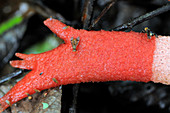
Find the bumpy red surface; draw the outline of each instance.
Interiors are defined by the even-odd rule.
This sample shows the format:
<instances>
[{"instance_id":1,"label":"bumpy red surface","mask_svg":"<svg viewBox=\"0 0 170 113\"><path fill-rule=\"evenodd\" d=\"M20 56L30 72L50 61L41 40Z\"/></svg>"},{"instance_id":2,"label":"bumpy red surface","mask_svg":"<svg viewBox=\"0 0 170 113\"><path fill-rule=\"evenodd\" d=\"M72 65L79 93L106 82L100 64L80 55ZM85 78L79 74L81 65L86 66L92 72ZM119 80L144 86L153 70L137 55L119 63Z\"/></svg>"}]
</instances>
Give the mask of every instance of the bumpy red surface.
<instances>
[{"instance_id":1,"label":"bumpy red surface","mask_svg":"<svg viewBox=\"0 0 170 113\"><path fill-rule=\"evenodd\" d=\"M140 81L146 82L150 81L152 75L152 71L153 53L155 49L155 40L153 37L151 40L147 39L146 34L133 32L132 31L127 33L126 32L106 31L103 30L99 31L95 31L77 30L71 27L65 27L66 25L57 20L53 19L48 19L43 23L48 27L56 34L61 38L64 39L65 43L54 49L50 51L44 53L38 54L33 54L27 55L18 53L15 55L24 60L11 61L11 65L17 68L28 69L33 70L29 73L10 90L4 97L0 98L1 111L5 109L9 106L5 101L8 100L12 104L25 97L27 97L26 93L32 94L36 92L33 89L42 90L61 85L71 84L83 82L87 82L94 81L92 82L105 81L123 80ZM74 52L70 41L71 37L75 38L80 37L80 40L75 52ZM51 79L55 78L58 82L57 84Z\"/></svg>"}]
</instances>

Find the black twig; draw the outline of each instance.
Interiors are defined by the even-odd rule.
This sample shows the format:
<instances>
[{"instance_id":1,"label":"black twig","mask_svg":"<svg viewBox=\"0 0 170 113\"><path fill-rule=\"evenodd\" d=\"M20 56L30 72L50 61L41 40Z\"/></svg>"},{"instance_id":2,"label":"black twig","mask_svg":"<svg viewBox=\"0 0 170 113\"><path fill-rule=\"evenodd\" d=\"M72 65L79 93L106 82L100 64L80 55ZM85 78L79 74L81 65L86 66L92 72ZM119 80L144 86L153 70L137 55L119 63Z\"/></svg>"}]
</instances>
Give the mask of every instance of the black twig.
<instances>
[{"instance_id":1,"label":"black twig","mask_svg":"<svg viewBox=\"0 0 170 113\"><path fill-rule=\"evenodd\" d=\"M24 70L18 70L16 71L11 73L6 75L7 76L4 76L0 77L0 84L7 81L16 76L20 75L23 71Z\"/></svg>"},{"instance_id":2,"label":"black twig","mask_svg":"<svg viewBox=\"0 0 170 113\"><path fill-rule=\"evenodd\" d=\"M93 9L93 4L94 0L85 0L84 3L83 12L81 20L82 20L83 25L83 29L88 29L88 26L90 22L91 16Z\"/></svg>"},{"instance_id":3,"label":"black twig","mask_svg":"<svg viewBox=\"0 0 170 113\"><path fill-rule=\"evenodd\" d=\"M114 0L108 4L102 11L99 15L92 23L89 27L89 30L93 29L91 28L94 27L96 23L100 20L107 11L115 4L116 0Z\"/></svg>"},{"instance_id":4,"label":"black twig","mask_svg":"<svg viewBox=\"0 0 170 113\"><path fill-rule=\"evenodd\" d=\"M80 85L79 84L75 84L73 87L73 100L71 108L69 109L69 113L76 113L76 111L77 99L79 88Z\"/></svg>"},{"instance_id":5,"label":"black twig","mask_svg":"<svg viewBox=\"0 0 170 113\"><path fill-rule=\"evenodd\" d=\"M164 6L162 6L162 7L155 10L151 12L145 14L136 18L130 22L126 23L114 28L113 30L118 31L123 31L128 29L132 29L134 26L139 24L156 16L165 12L169 11L170 9L170 3L169 3Z\"/></svg>"},{"instance_id":6,"label":"black twig","mask_svg":"<svg viewBox=\"0 0 170 113\"><path fill-rule=\"evenodd\" d=\"M1 67L8 62L11 57L12 59L12 57L18 48L19 46L19 44L18 39L14 44L12 48L10 49L8 53L2 60L2 64L0 64L0 68Z\"/></svg>"},{"instance_id":7,"label":"black twig","mask_svg":"<svg viewBox=\"0 0 170 113\"><path fill-rule=\"evenodd\" d=\"M58 19L58 20L62 20L62 22L66 23L67 25L66 20L61 14L54 11L46 6L40 1L38 0L39 1L31 0L30 0L28 1L33 11L34 11L42 16L46 18L49 18L51 16Z\"/></svg>"}]
</instances>

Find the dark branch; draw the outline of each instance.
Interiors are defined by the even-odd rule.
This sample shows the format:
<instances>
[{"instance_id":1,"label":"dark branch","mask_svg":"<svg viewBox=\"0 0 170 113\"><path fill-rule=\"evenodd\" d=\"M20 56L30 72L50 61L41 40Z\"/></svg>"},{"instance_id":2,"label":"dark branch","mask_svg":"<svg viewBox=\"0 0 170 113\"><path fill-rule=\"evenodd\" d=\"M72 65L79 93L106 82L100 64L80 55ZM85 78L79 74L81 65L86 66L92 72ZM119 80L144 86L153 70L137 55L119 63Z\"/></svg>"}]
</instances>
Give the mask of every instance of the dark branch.
<instances>
[{"instance_id":1,"label":"dark branch","mask_svg":"<svg viewBox=\"0 0 170 113\"><path fill-rule=\"evenodd\" d=\"M83 29L88 29L88 25L90 22L91 16L93 9L93 4L94 0L85 0L84 3L83 12L81 20L82 20L83 25Z\"/></svg>"},{"instance_id":2,"label":"dark branch","mask_svg":"<svg viewBox=\"0 0 170 113\"><path fill-rule=\"evenodd\" d=\"M0 77L0 84L7 81L16 76L20 75L23 71L22 70L18 70L16 71L11 73L6 75L7 76L4 76Z\"/></svg>"},{"instance_id":3,"label":"dark branch","mask_svg":"<svg viewBox=\"0 0 170 113\"><path fill-rule=\"evenodd\" d=\"M115 5L116 0L114 0L108 4L102 11L99 15L93 22L90 26L89 29L90 31L93 26L94 28L94 26L103 16L113 5L114 3Z\"/></svg>"},{"instance_id":4,"label":"dark branch","mask_svg":"<svg viewBox=\"0 0 170 113\"><path fill-rule=\"evenodd\" d=\"M30 6L32 9L34 11L42 16L46 18L49 18L51 16L59 20L62 20L62 22L66 23L66 20L61 14L54 11L46 6L40 1L38 0L39 1L31 0L29 1L28 1Z\"/></svg>"},{"instance_id":5,"label":"dark branch","mask_svg":"<svg viewBox=\"0 0 170 113\"><path fill-rule=\"evenodd\" d=\"M69 109L69 113L77 113L76 108L77 102L77 98L80 85L81 84L75 84L73 87L73 100L72 105Z\"/></svg>"},{"instance_id":6,"label":"dark branch","mask_svg":"<svg viewBox=\"0 0 170 113\"><path fill-rule=\"evenodd\" d=\"M165 12L169 11L170 9L170 4L168 3L167 5L163 6L162 7L155 10L151 12L147 13L144 15L140 16L136 18L132 21L121 25L113 29L113 30L118 31L123 31L128 29L132 29L134 26L139 24L156 16Z\"/></svg>"}]
</instances>

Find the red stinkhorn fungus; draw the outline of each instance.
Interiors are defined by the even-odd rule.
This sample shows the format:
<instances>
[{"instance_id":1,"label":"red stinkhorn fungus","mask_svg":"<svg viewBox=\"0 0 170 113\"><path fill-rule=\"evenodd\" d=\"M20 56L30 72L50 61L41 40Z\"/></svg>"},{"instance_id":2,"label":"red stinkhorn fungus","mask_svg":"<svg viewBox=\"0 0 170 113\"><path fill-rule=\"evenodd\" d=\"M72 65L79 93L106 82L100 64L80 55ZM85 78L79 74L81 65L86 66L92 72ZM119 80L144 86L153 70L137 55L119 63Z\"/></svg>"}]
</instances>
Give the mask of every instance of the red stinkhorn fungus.
<instances>
[{"instance_id":1,"label":"red stinkhorn fungus","mask_svg":"<svg viewBox=\"0 0 170 113\"><path fill-rule=\"evenodd\" d=\"M30 73L29 73L20 81L5 95L0 99L0 111L2 111L11 105L16 102L38 91L61 85L71 84L83 82L101 82L105 81L126 80L148 82L148 81L161 82L165 84L170 84L170 79L169 75L170 73L168 61L170 56L169 55L169 50L170 38L159 36L159 38L152 37L150 40L145 33L128 32L106 31L103 30L99 31L95 31L77 30L71 27L69 27L57 20L51 18L44 21L44 24L51 29L54 33L65 41L65 43L54 49L40 54L32 54L28 55L19 53L16 53L16 56L24 60L19 60L11 61L10 63L13 67L32 70Z\"/></svg>"}]
</instances>

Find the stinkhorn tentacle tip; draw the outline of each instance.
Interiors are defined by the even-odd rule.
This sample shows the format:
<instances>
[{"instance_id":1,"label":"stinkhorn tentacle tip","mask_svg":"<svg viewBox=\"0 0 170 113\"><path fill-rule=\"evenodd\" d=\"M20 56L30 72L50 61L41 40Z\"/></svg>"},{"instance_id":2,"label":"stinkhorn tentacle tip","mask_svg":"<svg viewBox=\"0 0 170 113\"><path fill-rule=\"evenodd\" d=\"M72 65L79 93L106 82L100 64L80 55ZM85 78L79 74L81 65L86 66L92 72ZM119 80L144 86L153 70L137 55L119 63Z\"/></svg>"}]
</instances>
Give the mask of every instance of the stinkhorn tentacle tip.
<instances>
[{"instance_id":1,"label":"stinkhorn tentacle tip","mask_svg":"<svg viewBox=\"0 0 170 113\"><path fill-rule=\"evenodd\" d=\"M26 69L30 70L33 69L34 65L35 64L31 61L25 60L16 60L14 61L10 61L10 65L16 68Z\"/></svg>"},{"instance_id":2,"label":"stinkhorn tentacle tip","mask_svg":"<svg viewBox=\"0 0 170 113\"><path fill-rule=\"evenodd\" d=\"M66 25L60 21L55 19L50 18L50 19L45 20L44 23L49 29L59 37L65 41L65 43L69 43L71 36L73 36L77 30L73 28Z\"/></svg>"},{"instance_id":3,"label":"stinkhorn tentacle tip","mask_svg":"<svg viewBox=\"0 0 170 113\"><path fill-rule=\"evenodd\" d=\"M27 54L17 53L15 53L15 57L16 56L22 59L26 59L28 56Z\"/></svg>"}]
</instances>

